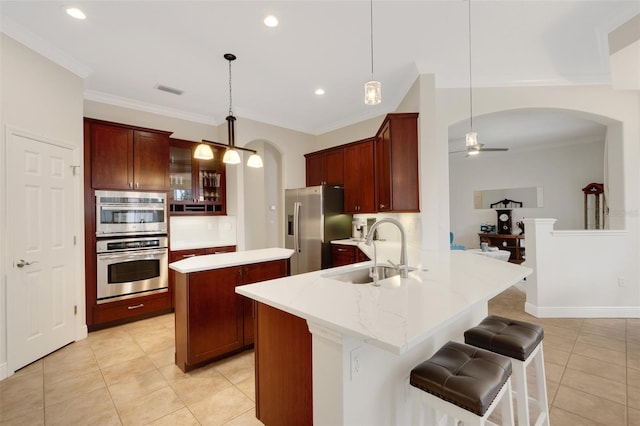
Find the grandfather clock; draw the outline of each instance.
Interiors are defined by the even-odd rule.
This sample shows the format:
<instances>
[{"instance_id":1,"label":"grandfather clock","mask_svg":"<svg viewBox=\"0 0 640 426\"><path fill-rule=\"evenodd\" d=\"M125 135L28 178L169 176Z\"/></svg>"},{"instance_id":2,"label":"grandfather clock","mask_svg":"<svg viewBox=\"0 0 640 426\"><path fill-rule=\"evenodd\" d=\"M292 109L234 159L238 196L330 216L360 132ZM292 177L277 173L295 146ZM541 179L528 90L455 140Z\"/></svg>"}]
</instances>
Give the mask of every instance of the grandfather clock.
<instances>
[{"instance_id":1,"label":"grandfather clock","mask_svg":"<svg viewBox=\"0 0 640 426\"><path fill-rule=\"evenodd\" d=\"M497 214L497 234L511 234L512 222L512 217L510 209L504 209L502 210L496 210Z\"/></svg>"}]
</instances>

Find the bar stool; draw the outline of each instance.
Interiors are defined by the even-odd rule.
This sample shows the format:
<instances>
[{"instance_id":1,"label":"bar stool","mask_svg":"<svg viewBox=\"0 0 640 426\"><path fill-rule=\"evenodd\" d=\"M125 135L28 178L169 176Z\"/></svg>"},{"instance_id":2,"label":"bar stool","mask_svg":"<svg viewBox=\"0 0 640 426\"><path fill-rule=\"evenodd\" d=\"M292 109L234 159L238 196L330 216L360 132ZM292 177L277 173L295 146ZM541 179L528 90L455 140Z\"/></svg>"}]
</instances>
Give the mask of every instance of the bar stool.
<instances>
[{"instance_id":1,"label":"bar stool","mask_svg":"<svg viewBox=\"0 0 640 426\"><path fill-rule=\"evenodd\" d=\"M512 367L509 358L465 344L450 341L442 347L428 360L421 363L412 370L410 376L411 393L413 405L413 424L423 424L425 411L430 414L427 425L438 424L436 417L438 413L445 413L454 426L459 421L469 424L483 425L502 399L502 424L514 425L514 417L511 395L511 377Z\"/></svg>"},{"instance_id":2,"label":"bar stool","mask_svg":"<svg viewBox=\"0 0 640 426\"><path fill-rule=\"evenodd\" d=\"M530 426L530 420L528 387L526 369L529 364L534 361L537 389L537 402L539 413L534 423L536 425L549 425L549 415L542 342L544 334L543 328L538 325L497 316L488 316L475 327L464 332L465 343L497 353L511 358L513 366L514 388L516 395L517 417L519 426Z\"/></svg>"}]
</instances>

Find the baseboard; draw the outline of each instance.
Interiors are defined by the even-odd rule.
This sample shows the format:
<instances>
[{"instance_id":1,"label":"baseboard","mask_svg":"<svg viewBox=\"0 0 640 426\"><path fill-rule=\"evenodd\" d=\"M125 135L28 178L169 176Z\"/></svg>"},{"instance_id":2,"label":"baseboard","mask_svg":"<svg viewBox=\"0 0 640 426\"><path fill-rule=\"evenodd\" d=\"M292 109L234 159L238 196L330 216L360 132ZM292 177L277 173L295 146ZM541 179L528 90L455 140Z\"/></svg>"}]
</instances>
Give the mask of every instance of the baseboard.
<instances>
[{"instance_id":1,"label":"baseboard","mask_svg":"<svg viewBox=\"0 0 640 426\"><path fill-rule=\"evenodd\" d=\"M83 339L87 338L88 334L88 328L86 324L87 323L83 323L77 331L75 341L83 340Z\"/></svg>"},{"instance_id":2,"label":"baseboard","mask_svg":"<svg viewBox=\"0 0 640 426\"><path fill-rule=\"evenodd\" d=\"M601 306L579 307L540 307L525 301L525 312L539 318L640 318L640 307L636 306Z\"/></svg>"},{"instance_id":3,"label":"baseboard","mask_svg":"<svg viewBox=\"0 0 640 426\"><path fill-rule=\"evenodd\" d=\"M5 379L8 377L7 362L0 364L0 381Z\"/></svg>"}]
</instances>

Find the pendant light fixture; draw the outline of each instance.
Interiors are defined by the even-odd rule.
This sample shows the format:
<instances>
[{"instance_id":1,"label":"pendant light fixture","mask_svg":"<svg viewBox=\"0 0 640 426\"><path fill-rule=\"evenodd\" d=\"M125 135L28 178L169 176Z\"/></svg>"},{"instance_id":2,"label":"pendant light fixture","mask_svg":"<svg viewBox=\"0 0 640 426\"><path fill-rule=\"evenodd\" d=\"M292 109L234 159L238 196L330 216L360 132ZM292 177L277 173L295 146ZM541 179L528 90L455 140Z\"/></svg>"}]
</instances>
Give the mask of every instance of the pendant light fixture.
<instances>
[{"instance_id":1,"label":"pendant light fixture","mask_svg":"<svg viewBox=\"0 0 640 426\"><path fill-rule=\"evenodd\" d=\"M229 62L229 110L226 118L228 130L228 145L212 141L204 140L199 144L194 153L194 158L199 159L208 160L213 159L213 152L210 146L225 147L226 149L222 161L226 164L239 164L241 161L239 150L251 152L251 154L247 161L247 167L262 168L263 164L262 159L258 154L256 150L245 148L235 146L235 124L236 118L233 114L232 107L232 85L231 62L235 60L236 56L230 53L225 53L224 58Z\"/></svg>"},{"instance_id":2,"label":"pendant light fixture","mask_svg":"<svg viewBox=\"0 0 640 426\"><path fill-rule=\"evenodd\" d=\"M232 80L231 65L232 61L236 60L236 55L227 52L223 57L228 61L229 67L229 111L226 119L228 126L228 138L229 148L227 148L223 157L223 162L227 164L237 164L241 162L239 153L235 148L235 117L232 110Z\"/></svg>"},{"instance_id":3,"label":"pendant light fixture","mask_svg":"<svg viewBox=\"0 0 640 426\"><path fill-rule=\"evenodd\" d=\"M469 95L470 117L470 131L466 135L466 145L469 155L474 155L479 153L479 147L477 136L477 132L473 132L473 107L472 84L472 65L471 42L472 38L471 31L471 0L468 0L468 38L469 50L468 48L469 56Z\"/></svg>"},{"instance_id":4,"label":"pendant light fixture","mask_svg":"<svg viewBox=\"0 0 640 426\"><path fill-rule=\"evenodd\" d=\"M371 80L365 83L364 90L364 103L368 105L378 105L381 101L381 82L374 80L373 74L374 72L374 58L373 35L373 0L370 0L370 37L371 59Z\"/></svg>"}]
</instances>

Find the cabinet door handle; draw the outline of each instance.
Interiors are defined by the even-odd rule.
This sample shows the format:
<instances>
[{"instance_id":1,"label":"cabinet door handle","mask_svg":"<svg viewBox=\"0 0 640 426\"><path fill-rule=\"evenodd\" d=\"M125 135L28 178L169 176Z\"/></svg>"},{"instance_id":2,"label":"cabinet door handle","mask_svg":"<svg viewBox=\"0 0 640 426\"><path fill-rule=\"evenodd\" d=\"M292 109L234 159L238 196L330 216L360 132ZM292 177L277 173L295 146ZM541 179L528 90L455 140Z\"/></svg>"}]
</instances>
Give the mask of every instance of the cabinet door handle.
<instances>
[{"instance_id":1,"label":"cabinet door handle","mask_svg":"<svg viewBox=\"0 0 640 426\"><path fill-rule=\"evenodd\" d=\"M385 208L385 205L383 204L379 204L379 208Z\"/></svg>"},{"instance_id":2,"label":"cabinet door handle","mask_svg":"<svg viewBox=\"0 0 640 426\"><path fill-rule=\"evenodd\" d=\"M339 252L344 252L348 251L347 249L339 248L336 250Z\"/></svg>"},{"instance_id":3,"label":"cabinet door handle","mask_svg":"<svg viewBox=\"0 0 640 426\"><path fill-rule=\"evenodd\" d=\"M139 188L139 182L136 182L135 185L136 188Z\"/></svg>"},{"instance_id":4,"label":"cabinet door handle","mask_svg":"<svg viewBox=\"0 0 640 426\"><path fill-rule=\"evenodd\" d=\"M186 254L181 256L183 257L181 258L189 258L194 257L197 255L195 254Z\"/></svg>"},{"instance_id":5,"label":"cabinet door handle","mask_svg":"<svg viewBox=\"0 0 640 426\"><path fill-rule=\"evenodd\" d=\"M133 188L133 182L129 182L128 185L130 188Z\"/></svg>"},{"instance_id":6,"label":"cabinet door handle","mask_svg":"<svg viewBox=\"0 0 640 426\"><path fill-rule=\"evenodd\" d=\"M132 306L128 306L127 309L130 310L138 309L144 307L144 305L145 304L141 303L140 304Z\"/></svg>"}]
</instances>

